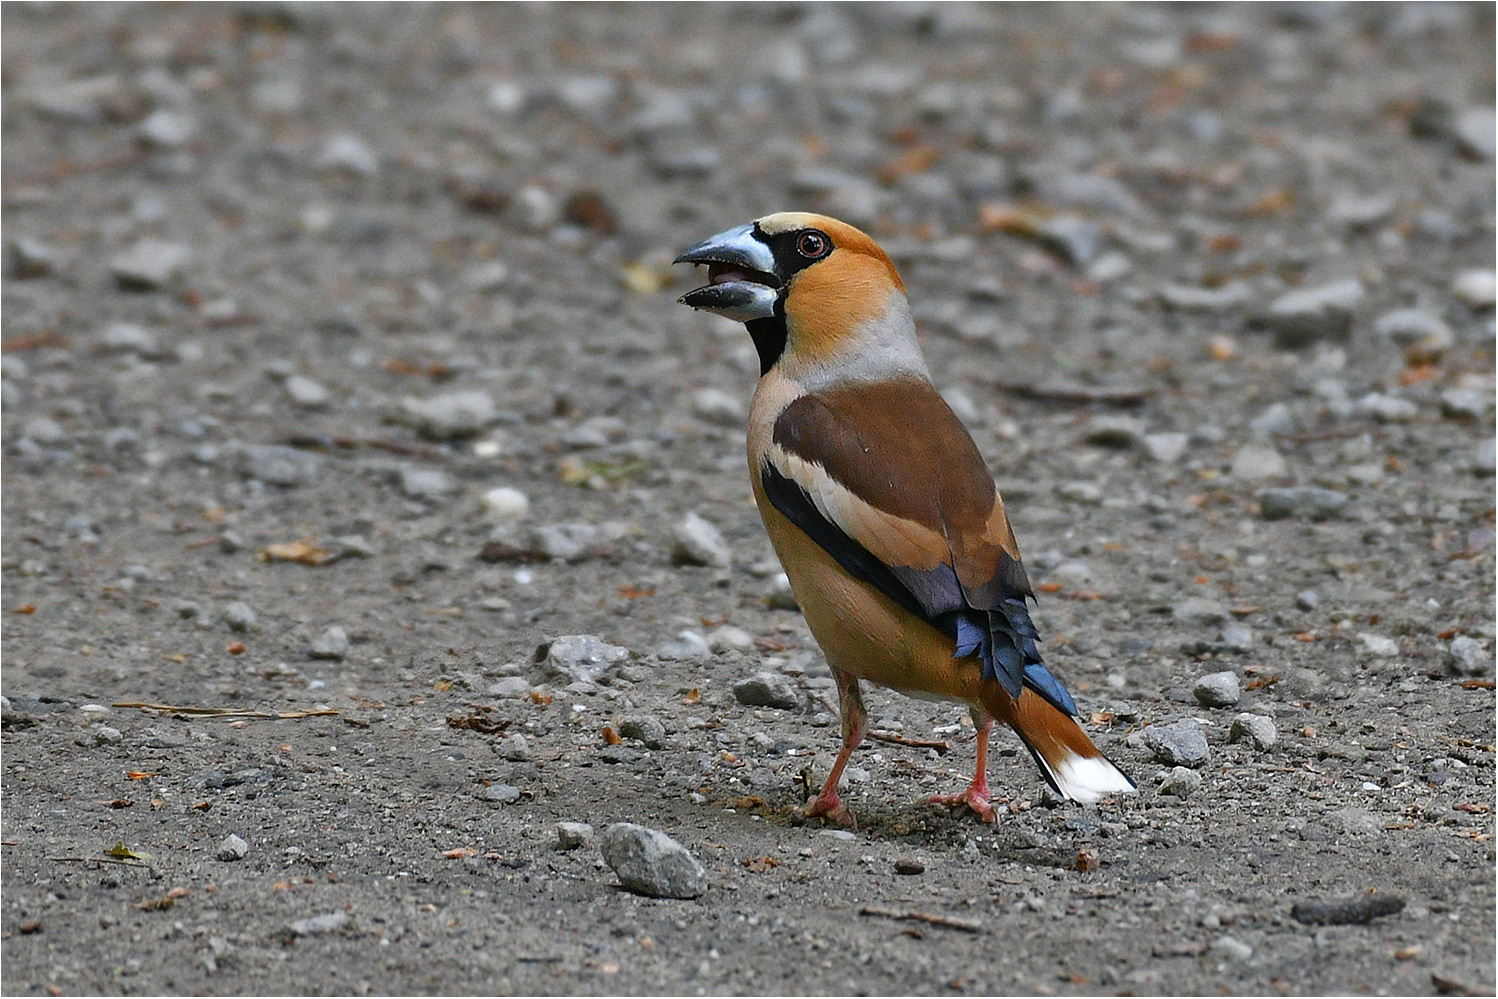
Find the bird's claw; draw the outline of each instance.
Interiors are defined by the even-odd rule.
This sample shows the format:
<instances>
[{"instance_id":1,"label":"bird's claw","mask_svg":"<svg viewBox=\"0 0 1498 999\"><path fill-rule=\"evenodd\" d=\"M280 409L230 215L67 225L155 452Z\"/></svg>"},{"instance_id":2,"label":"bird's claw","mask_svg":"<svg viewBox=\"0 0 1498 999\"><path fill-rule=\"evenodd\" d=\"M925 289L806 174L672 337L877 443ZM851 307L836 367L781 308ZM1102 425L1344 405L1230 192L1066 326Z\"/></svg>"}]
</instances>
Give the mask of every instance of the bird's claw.
<instances>
[{"instance_id":1,"label":"bird's claw","mask_svg":"<svg viewBox=\"0 0 1498 999\"><path fill-rule=\"evenodd\" d=\"M834 794L822 794L812 799L802 808L797 810L797 814L806 819L821 817L834 824L850 827L856 827L856 820L850 811L842 804L839 795Z\"/></svg>"},{"instance_id":2,"label":"bird's claw","mask_svg":"<svg viewBox=\"0 0 1498 999\"><path fill-rule=\"evenodd\" d=\"M986 790L977 790L970 787L962 793L955 795L938 795L927 799L928 804L938 805L949 808L963 806L970 809L986 824L997 824L997 813L990 801Z\"/></svg>"}]
</instances>

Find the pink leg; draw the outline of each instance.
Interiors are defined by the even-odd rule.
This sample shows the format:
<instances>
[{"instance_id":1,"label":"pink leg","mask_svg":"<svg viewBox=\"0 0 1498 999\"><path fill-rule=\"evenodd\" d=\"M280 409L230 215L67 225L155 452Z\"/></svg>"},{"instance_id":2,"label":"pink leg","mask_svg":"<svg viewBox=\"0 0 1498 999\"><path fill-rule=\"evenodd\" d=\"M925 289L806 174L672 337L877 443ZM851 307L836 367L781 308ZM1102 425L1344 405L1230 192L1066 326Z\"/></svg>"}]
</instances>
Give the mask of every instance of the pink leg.
<instances>
[{"instance_id":1,"label":"pink leg","mask_svg":"<svg viewBox=\"0 0 1498 999\"><path fill-rule=\"evenodd\" d=\"M830 773L819 794L799 812L806 818L824 816L829 820L838 824L851 826L856 823L852 815L842 804L837 789L842 774L853 752L862 741L867 730L867 714L862 702L858 678L833 668L832 672L838 688L843 740L842 746Z\"/></svg>"},{"instance_id":2,"label":"pink leg","mask_svg":"<svg viewBox=\"0 0 1498 999\"><path fill-rule=\"evenodd\" d=\"M977 745L975 774L968 788L960 795L935 796L928 799L928 803L950 807L964 805L971 808L984 823L996 823L997 813L990 803L990 793L986 778L988 746L993 723L992 716L974 707L970 712L974 722L977 736Z\"/></svg>"}]
</instances>

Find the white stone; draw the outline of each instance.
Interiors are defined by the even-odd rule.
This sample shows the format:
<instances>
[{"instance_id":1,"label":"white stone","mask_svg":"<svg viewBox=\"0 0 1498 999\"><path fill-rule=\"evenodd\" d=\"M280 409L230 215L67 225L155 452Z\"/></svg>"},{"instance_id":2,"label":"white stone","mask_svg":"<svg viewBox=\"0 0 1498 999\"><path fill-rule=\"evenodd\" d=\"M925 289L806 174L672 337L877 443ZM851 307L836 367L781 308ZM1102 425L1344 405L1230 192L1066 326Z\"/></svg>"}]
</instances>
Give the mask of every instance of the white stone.
<instances>
[{"instance_id":1,"label":"white stone","mask_svg":"<svg viewBox=\"0 0 1498 999\"><path fill-rule=\"evenodd\" d=\"M524 519L530 512L530 501L525 493L517 489L509 487L499 487L487 491L483 496L481 501L484 517L494 522L511 522Z\"/></svg>"}]
</instances>

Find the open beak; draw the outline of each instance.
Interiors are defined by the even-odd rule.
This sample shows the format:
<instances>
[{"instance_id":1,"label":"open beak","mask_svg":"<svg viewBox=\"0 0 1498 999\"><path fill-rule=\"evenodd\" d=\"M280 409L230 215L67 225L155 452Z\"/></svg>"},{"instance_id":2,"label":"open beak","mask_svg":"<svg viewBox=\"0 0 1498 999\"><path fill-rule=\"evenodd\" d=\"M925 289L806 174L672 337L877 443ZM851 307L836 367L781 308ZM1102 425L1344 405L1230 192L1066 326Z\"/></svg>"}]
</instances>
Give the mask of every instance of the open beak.
<instances>
[{"instance_id":1,"label":"open beak","mask_svg":"<svg viewBox=\"0 0 1498 999\"><path fill-rule=\"evenodd\" d=\"M673 263L708 264L708 284L684 295L678 301L695 309L710 311L740 322L773 317L783 282L776 272L776 264L769 246L754 236L754 224L750 223L721 233L683 252Z\"/></svg>"}]
</instances>

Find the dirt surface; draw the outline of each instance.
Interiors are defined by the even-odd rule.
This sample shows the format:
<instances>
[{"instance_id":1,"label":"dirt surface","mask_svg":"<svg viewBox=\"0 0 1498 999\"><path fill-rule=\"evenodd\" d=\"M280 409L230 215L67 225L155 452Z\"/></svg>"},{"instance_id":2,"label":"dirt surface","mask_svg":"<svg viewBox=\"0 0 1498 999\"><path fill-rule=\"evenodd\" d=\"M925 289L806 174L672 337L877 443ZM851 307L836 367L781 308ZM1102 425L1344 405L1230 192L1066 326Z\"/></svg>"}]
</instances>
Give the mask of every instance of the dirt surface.
<instances>
[{"instance_id":1,"label":"dirt surface","mask_svg":"<svg viewBox=\"0 0 1498 999\"><path fill-rule=\"evenodd\" d=\"M1078 6L4 5L3 989L7 993L1429 993L1494 989L1493 11L1490 5ZM902 268L933 374L992 463L1037 587L1044 648L1101 747L1138 779L1139 794L1088 809L1052 801L1012 734L995 737L996 829L921 803L965 785L974 745L961 709L870 691L876 739L856 754L845 791L857 832L795 824L792 814L837 750L831 678L799 614L786 607L746 480L741 423L758 368L742 327L673 304L694 280L672 255L719 230L786 207L827 211L870 230ZM687 901L626 893L596 845L605 825L623 820L673 836L706 868L707 892ZM578 634L623 650L579 666L547 642ZM564 850L557 823L590 822L596 835ZM691 513L721 533L681 546Z\"/></svg>"}]
</instances>

